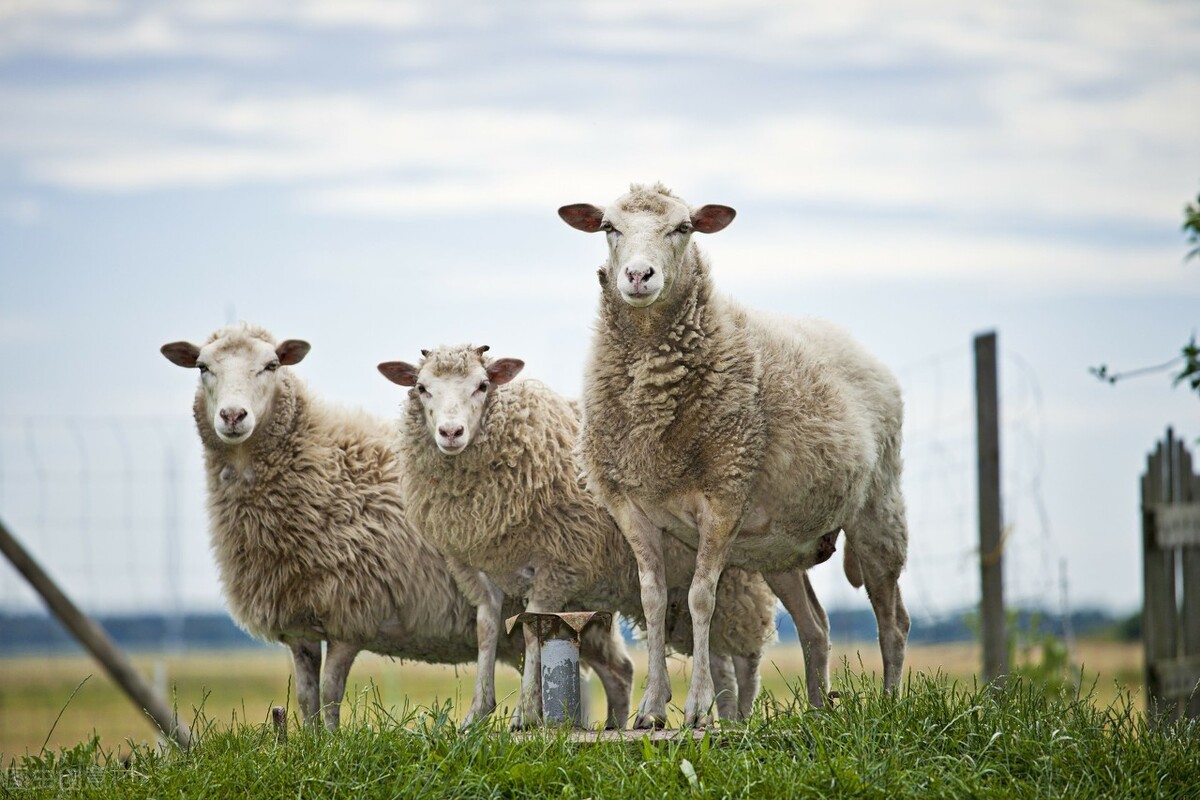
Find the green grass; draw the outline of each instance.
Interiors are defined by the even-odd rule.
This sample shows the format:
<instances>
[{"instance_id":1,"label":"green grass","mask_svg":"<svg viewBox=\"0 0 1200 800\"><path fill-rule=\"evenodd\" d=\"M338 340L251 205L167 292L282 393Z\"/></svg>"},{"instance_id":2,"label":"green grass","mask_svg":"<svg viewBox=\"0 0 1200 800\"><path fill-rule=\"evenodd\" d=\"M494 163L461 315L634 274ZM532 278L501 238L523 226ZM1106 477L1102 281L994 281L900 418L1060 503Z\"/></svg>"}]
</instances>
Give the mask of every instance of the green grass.
<instances>
[{"instance_id":1,"label":"green grass","mask_svg":"<svg viewBox=\"0 0 1200 800\"><path fill-rule=\"evenodd\" d=\"M833 710L814 711L795 698L764 698L753 720L690 741L575 744L559 733L522 740L495 726L458 731L448 704L393 712L368 696L344 711L344 726L336 735L292 726L287 743L279 743L269 725L195 725L196 741L187 753L137 746L122 759L97 741L23 757L0 777L0 796L59 797L461 797L465 798L766 797L1193 797L1200 784L1200 725L1193 723L1164 732L1148 729L1128 697L1102 709L1087 696L1051 697L1020 681L1006 689L966 688L920 674L911 678L901 698L883 695L874 679L845 670L836 680L843 693Z\"/></svg>"},{"instance_id":2,"label":"green grass","mask_svg":"<svg viewBox=\"0 0 1200 800\"><path fill-rule=\"evenodd\" d=\"M123 757L134 743L154 740L154 727L92 660L80 654L54 657L30 656L0 659L0 771L27 754L39 753L46 742L54 751L99 736L101 747ZM220 727L262 721L272 705L288 705L292 678L291 658L283 647L239 651L133 655L134 666L149 680L159 672L159 681L188 722L198 707ZM376 690L386 708L433 706L441 699L455 699L455 711L461 716L468 704L475 673L473 665L451 666L396 662L371 654L361 655L349 676L348 699ZM1110 705L1123 685L1135 691L1142 680L1141 643L1078 641L1070 677L1083 676L1083 685L1096 687L1091 700L1100 706ZM979 667L981 655L977 643L910 646L905 667L915 673L939 673L968 686ZM768 647L762 669L763 688L786 698L803 682L803 656L798 643L779 643ZM848 660L856 671L880 674L882 667L876 642L835 642L831 664ZM668 666L677 703L667 708L671 725L682 721L681 702L686 693L691 662L671 657ZM497 697L501 707L511 709L519 687L519 673L509 668L497 669ZM594 676L589 682L589 718L603 718L604 695ZM646 675L645 648L630 649L637 677Z\"/></svg>"}]
</instances>

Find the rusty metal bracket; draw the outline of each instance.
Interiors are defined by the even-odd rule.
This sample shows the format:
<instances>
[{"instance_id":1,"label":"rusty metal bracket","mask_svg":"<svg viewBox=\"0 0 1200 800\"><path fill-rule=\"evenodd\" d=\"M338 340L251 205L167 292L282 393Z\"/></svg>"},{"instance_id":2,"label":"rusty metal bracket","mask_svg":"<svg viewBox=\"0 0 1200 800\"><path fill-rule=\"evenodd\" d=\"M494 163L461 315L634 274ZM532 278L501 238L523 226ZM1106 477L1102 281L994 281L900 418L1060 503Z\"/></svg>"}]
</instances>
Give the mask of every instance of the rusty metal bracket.
<instances>
[{"instance_id":1,"label":"rusty metal bracket","mask_svg":"<svg viewBox=\"0 0 1200 800\"><path fill-rule=\"evenodd\" d=\"M517 624L530 624L537 635L540 648L543 722L559 726L579 727L581 718L579 657L580 651L580 634L585 627L594 621L610 626L613 620L613 613L608 611L590 612L523 612L506 620L506 631L511 634Z\"/></svg>"}]
</instances>

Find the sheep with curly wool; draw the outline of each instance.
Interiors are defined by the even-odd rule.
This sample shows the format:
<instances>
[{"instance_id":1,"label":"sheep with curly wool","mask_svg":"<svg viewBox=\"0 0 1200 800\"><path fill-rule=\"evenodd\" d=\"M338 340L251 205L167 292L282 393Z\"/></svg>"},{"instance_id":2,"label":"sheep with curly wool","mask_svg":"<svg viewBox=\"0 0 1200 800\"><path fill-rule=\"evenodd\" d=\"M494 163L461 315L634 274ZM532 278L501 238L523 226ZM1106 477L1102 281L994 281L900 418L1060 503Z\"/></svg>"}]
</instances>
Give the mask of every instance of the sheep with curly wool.
<instances>
[{"instance_id":1,"label":"sheep with curly wool","mask_svg":"<svg viewBox=\"0 0 1200 800\"><path fill-rule=\"evenodd\" d=\"M719 204L692 208L662 185L636 185L607 208L582 203L561 207L558 215L575 229L606 234L609 258L599 272L602 299L584 379L584 426L578 449L589 487L617 520L638 560L648 632L650 678L634 725L646 728L662 724L670 691L664 662L662 544L664 530L697 548L696 569L689 596L695 636L693 670L685 707L685 724L708 725L714 689L706 656L716 582L727 564L763 571L796 620L806 651L810 702L820 705L827 682L828 622L802 570L830 556L839 530L846 536L845 573L854 586L865 584L877 621L886 689L895 689L901 676L909 621L897 583L907 553L907 532L900 484L902 403L898 384L888 370L839 329L822 321L792 319L749 310L714 291L708 262L692 238L693 232L716 233L733 221L734 209ZM786 583L770 572L791 568Z\"/></svg>"},{"instance_id":2,"label":"sheep with curly wool","mask_svg":"<svg viewBox=\"0 0 1200 800\"><path fill-rule=\"evenodd\" d=\"M493 657L497 650L486 619L478 620L473 602L461 593L444 557L406 523L393 424L362 412L340 409L319 401L290 369L310 351L306 341L289 340L279 343L263 328L241 324L215 331L203 346L177 341L160 349L172 363L201 372L192 410L203 446L207 480L211 541L228 607L236 622L257 638L287 644L294 658L297 697L306 721L316 722L320 710L328 727L337 727L347 674L361 649L403 659L455 664L479 658L478 640L487 639ZM624 645L591 636L584 644L584 660L605 662L625 657ZM521 651L514 638L502 637L499 656L515 666ZM328 643L321 681L322 641Z\"/></svg>"},{"instance_id":3,"label":"sheep with curly wool","mask_svg":"<svg viewBox=\"0 0 1200 800\"><path fill-rule=\"evenodd\" d=\"M486 347L457 346L424 351L420 363L388 362L378 366L386 378L411 389L400 424L400 449L404 458L404 494L410 521L460 568L455 574L477 576L482 586L463 586L468 595L486 597L498 594L524 598L529 610L555 612L571 608L614 609L637 621L641 616L637 563L610 515L589 496L578 475L573 453L580 422L578 406L535 380L513 381L524 362L506 358L493 360L485 356ZM748 714L758 687L758 660L764 643L773 636L774 598L759 576L731 571L719 589L728 613L716 617L711 645L721 662L722 690L718 698L730 718ZM527 630L524 678L513 724L524 727L541 718L539 651L532 631ZM695 555L683 545L666 557L668 587L688 587ZM683 613L671 616L672 641L689 653L693 639L685 605ZM619 679L631 686L632 663L623 666ZM610 727L625 727L626 715L609 715ZM741 658L736 670L730 657Z\"/></svg>"}]
</instances>

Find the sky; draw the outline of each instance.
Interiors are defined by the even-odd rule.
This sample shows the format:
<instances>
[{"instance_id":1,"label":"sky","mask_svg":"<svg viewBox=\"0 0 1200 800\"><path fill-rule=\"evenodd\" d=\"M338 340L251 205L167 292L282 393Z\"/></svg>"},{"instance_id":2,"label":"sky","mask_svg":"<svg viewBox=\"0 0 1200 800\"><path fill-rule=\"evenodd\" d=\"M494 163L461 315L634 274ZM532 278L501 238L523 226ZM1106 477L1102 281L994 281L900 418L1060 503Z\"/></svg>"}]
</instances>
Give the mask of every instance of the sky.
<instances>
[{"instance_id":1,"label":"sky","mask_svg":"<svg viewBox=\"0 0 1200 800\"><path fill-rule=\"evenodd\" d=\"M1189 1L780 3L773 0L502 2L0 0L0 517L88 608L219 607L219 589L207 546L199 449L189 415L196 377L168 364L157 351L165 341L201 339L230 320L247 320L314 345L298 372L327 399L396 417L401 396L374 368L440 343L473 342L527 362L525 374L576 395L595 313L603 242L565 227L554 211L567 202L609 203L634 182L663 181L690 202L730 204L739 214L728 230L702 239L720 289L754 307L838 321L897 372L907 395L906 475L911 547L903 588L914 613L943 614L978 601L971 344L979 331L999 333L1007 589L1013 601L1129 612L1141 603L1139 479L1147 453L1170 425L1188 442L1200 440L1200 400L1162 373L1105 386L1087 368L1131 369L1170 360L1200 324L1200 261L1184 262L1183 205L1200 193L1200 6ZM838 558L812 572L826 607L866 605L843 580ZM35 604L12 570L0 565L0 608Z\"/></svg>"}]
</instances>

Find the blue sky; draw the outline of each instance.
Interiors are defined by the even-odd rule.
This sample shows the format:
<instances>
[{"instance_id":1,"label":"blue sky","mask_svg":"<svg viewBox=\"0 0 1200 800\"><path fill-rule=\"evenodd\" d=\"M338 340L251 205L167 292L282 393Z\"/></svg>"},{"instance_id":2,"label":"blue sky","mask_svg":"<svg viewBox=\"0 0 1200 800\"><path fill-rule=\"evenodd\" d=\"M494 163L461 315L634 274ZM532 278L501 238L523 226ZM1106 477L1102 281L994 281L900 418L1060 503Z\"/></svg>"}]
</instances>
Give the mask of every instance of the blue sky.
<instances>
[{"instance_id":1,"label":"blue sky","mask_svg":"<svg viewBox=\"0 0 1200 800\"><path fill-rule=\"evenodd\" d=\"M1137 477L1153 441L1172 423L1189 439L1200 437L1200 402L1159 375L1109 388L1086 374L1098 362L1124 369L1167 360L1200 323L1200 263L1183 263L1182 206L1200 191L1200 6L1182 2L851 3L703 2L459 3L455 2L0 1L0 513L90 605L115 604L132 583L145 604L169 590L142 568L162 555L161 509L136 504L162 495L165 446L192 470L179 478L183 600L199 605L219 602L206 548L196 446L187 427L193 379L157 354L164 341L200 338L235 317L314 344L300 371L328 398L394 416L400 397L373 366L441 342L473 341L527 361L527 374L575 394L595 307L602 241L570 230L553 213L564 202L609 202L632 181L662 180L691 202L732 204L740 214L729 230L703 240L721 288L758 307L831 318L846 326L898 372L907 392L912 561L905 585L914 609L937 612L975 600L970 339L978 330L1000 331L1011 595L1056 604L1060 560L1065 559L1071 602L1128 610L1140 602ZM138 484L120 489L126 509L105 511L107 480L124 469L105 450L106 425L172 431L137 441ZM33 471L74 477L80 457L48 441L55 424L85 431L91 484L49 479L36 503L23 487ZM836 562L813 573L827 606L864 602L844 585ZM0 568L0 601L26 601L15 574ZM107 539L115 525L124 544L118 557ZM36 506L67 510L59 526Z\"/></svg>"}]
</instances>

